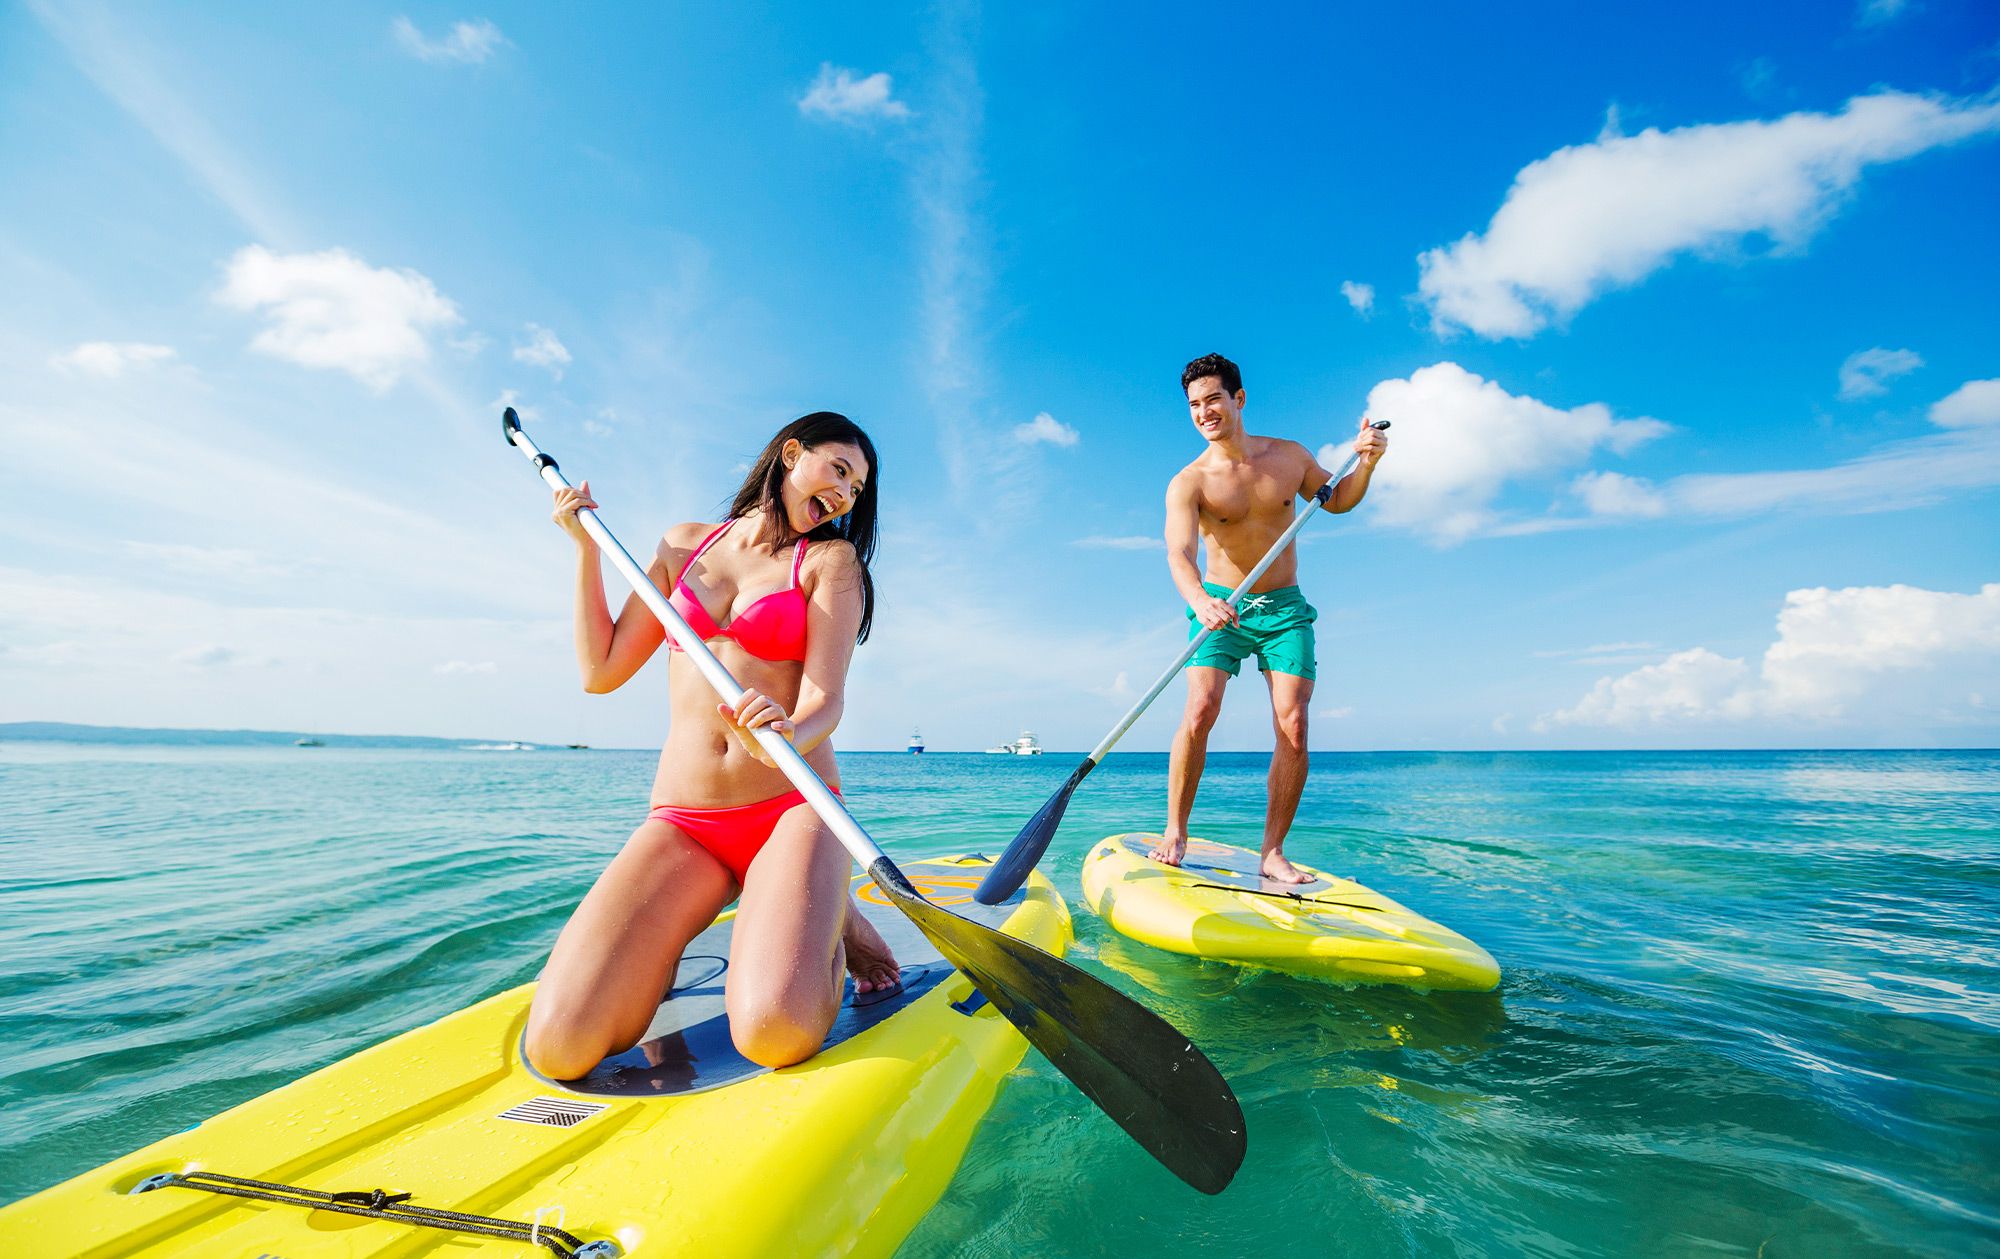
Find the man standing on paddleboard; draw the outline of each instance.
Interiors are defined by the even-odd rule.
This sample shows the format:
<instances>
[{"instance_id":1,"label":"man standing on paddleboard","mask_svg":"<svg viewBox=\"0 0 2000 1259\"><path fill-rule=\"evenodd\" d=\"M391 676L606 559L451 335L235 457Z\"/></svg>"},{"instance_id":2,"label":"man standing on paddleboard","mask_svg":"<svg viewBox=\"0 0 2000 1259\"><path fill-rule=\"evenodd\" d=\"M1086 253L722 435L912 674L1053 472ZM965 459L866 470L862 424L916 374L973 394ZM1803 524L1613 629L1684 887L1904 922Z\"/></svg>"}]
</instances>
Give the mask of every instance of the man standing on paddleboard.
<instances>
[{"instance_id":1,"label":"man standing on paddleboard","mask_svg":"<svg viewBox=\"0 0 2000 1259\"><path fill-rule=\"evenodd\" d=\"M1151 858L1178 866L1185 855L1188 823L1204 764L1208 737L1219 715L1225 688L1247 655L1256 654L1270 694L1275 736L1262 847L1262 873L1271 881L1310 882L1281 851L1306 781L1308 710L1315 679L1314 610L1297 586L1296 546L1288 546L1236 609L1226 599L1291 525L1295 497L1311 498L1333 475L1299 442L1247 434L1241 414L1246 400L1237 364L1214 353L1188 363L1181 377L1192 421L1208 448L1171 480L1166 497L1166 541L1169 573L1188 605L1190 620L1213 631L1187 666L1188 702L1171 748L1167 824ZM1335 514L1350 511L1361 502L1388 440L1363 418L1354 444L1357 466L1336 486L1324 507ZM1198 547L1206 549L1207 581L1198 567Z\"/></svg>"}]
</instances>

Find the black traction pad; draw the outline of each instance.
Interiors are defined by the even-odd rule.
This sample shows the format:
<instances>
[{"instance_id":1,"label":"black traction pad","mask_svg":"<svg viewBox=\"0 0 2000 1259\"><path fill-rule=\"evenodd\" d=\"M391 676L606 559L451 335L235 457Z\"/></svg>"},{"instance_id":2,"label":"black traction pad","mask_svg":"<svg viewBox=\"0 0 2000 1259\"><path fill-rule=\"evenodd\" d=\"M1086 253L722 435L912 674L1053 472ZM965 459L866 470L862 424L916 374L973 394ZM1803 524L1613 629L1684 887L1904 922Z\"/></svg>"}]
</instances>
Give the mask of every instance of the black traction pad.
<instances>
[{"instance_id":1,"label":"black traction pad","mask_svg":"<svg viewBox=\"0 0 2000 1259\"><path fill-rule=\"evenodd\" d=\"M697 1093L734 1084L770 1070L741 1056L730 1038L725 1000L732 923L715 923L692 940L684 952L673 989L661 1003L642 1040L631 1049L607 1058L580 1080L545 1081L573 1093L603 1096L636 1097ZM851 977L845 981L842 1004L820 1052L882 1023L925 995L956 972L908 918L892 907L869 900L880 892L864 879L859 886L864 913L886 940L902 969L902 983L888 991L857 994ZM1021 890L996 906L985 906L970 899L969 890L984 872L984 864L964 867L964 874L940 863L923 862L905 868L905 872L930 898L960 915L998 928L1026 896ZM967 894L933 885L940 876L965 883Z\"/></svg>"}]
</instances>

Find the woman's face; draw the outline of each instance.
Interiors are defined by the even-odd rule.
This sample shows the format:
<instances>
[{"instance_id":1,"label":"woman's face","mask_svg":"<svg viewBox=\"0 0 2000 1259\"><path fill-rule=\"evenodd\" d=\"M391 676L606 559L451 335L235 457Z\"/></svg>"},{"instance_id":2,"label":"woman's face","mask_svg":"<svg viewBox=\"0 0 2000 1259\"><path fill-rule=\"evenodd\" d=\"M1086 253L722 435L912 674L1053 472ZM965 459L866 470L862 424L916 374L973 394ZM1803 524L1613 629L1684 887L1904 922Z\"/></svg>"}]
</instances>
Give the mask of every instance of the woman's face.
<instances>
[{"instance_id":1,"label":"woman's face","mask_svg":"<svg viewBox=\"0 0 2000 1259\"><path fill-rule=\"evenodd\" d=\"M871 471L859 447L846 442L829 442L808 448L795 439L787 443L781 454L788 470L781 484L781 496L788 521L794 533L804 534L851 511Z\"/></svg>"}]
</instances>

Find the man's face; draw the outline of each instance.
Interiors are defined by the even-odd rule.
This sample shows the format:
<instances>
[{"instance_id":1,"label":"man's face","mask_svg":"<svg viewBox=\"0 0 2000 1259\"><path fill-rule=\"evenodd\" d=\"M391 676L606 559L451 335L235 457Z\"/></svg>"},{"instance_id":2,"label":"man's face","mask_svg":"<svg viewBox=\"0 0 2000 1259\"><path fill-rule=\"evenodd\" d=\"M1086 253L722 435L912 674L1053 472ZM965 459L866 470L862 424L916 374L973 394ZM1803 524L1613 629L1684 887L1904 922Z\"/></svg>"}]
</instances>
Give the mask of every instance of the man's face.
<instances>
[{"instance_id":1,"label":"man's face","mask_svg":"<svg viewBox=\"0 0 2000 1259\"><path fill-rule=\"evenodd\" d=\"M1220 377L1206 376L1190 382L1186 391L1191 419L1198 431L1211 442L1232 434L1240 428L1240 417L1245 395L1240 389L1232 395L1226 391Z\"/></svg>"}]
</instances>

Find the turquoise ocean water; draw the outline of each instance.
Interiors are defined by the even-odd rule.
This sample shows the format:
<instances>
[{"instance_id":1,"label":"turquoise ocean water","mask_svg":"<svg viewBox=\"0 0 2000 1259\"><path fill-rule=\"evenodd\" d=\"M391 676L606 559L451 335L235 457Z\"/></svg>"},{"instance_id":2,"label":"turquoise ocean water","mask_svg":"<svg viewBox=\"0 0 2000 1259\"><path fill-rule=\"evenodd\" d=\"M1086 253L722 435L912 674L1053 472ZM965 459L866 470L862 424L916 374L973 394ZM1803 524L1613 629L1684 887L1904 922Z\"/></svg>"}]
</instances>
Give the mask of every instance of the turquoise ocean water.
<instances>
[{"instance_id":1,"label":"turquoise ocean water","mask_svg":"<svg viewBox=\"0 0 2000 1259\"><path fill-rule=\"evenodd\" d=\"M1144 999L1208 1050L1244 1101L1251 1149L1235 1186L1213 1200L1181 1188L1032 1053L1005 1088L944 1199L905 1244L903 1256L1292 1255L1956 1255L2000 1253L2000 752L1318 754L1291 848L1301 858L1359 879L1482 942L1506 972L1492 996L1339 987L1160 953L1120 938L1080 908L1079 860L1102 834L1158 826L1165 758L1115 755L1081 790L1045 867L1077 910L1077 961ZM644 811L652 754L14 744L0 744L0 1194L9 1201L533 975L568 911ZM849 753L842 764L854 811L894 856L1000 849L1077 759ZM1214 756L1196 813L1196 834L1254 845L1262 817L1264 757Z\"/></svg>"}]
</instances>

